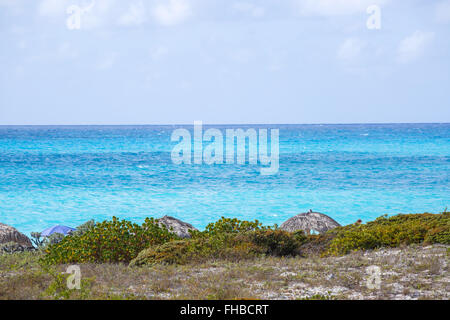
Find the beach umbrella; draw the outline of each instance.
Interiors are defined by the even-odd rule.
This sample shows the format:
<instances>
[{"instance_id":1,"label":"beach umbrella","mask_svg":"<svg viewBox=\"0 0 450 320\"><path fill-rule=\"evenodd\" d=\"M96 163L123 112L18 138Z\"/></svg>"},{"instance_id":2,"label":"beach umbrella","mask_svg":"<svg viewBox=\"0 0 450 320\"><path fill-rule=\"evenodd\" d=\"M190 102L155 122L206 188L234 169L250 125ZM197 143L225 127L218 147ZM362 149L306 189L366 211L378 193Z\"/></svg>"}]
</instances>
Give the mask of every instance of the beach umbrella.
<instances>
[{"instance_id":1,"label":"beach umbrella","mask_svg":"<svg viewBox=\"0 0 450 320\"><path fill-rule=\"evenodd\" d=\"M61 225L57 225L46 229L41 232L41 236L46 237L47 237L55 233L59 233L65 235L69 234L71 232L76 230L76 229L69 227Z\"/></svg>"},{"instance_id":2,"label":"beach umbrella","mask_svg":"<svg viewBox=\"0 0 450 320\"><path fill-rule=\"evenodd\" d=\"M283 223L279 229L290 232L294 232L298 230L302 230L309 234L311 231L315 231L319 233L323 233L327 231L336 227L341 226L337 222L328 216L324 214L310 210L309 212L305 213L301 213L289 219Z\"/></svg>"},{"instance_id":3,"label":"beach umbrella","mask_svg":"<svg viewBox=\"0 0 450 320\"><path fill-rule=\"evenodd\" d=\"M167 215L157 220L159 225L164 225L169 231L174 233L181 238L191 238L191 234L189 232L190 230L194 231L198 231L198 229L197 229L190 224L182 221L173 217Z\"/></svg>"}]
</instances>

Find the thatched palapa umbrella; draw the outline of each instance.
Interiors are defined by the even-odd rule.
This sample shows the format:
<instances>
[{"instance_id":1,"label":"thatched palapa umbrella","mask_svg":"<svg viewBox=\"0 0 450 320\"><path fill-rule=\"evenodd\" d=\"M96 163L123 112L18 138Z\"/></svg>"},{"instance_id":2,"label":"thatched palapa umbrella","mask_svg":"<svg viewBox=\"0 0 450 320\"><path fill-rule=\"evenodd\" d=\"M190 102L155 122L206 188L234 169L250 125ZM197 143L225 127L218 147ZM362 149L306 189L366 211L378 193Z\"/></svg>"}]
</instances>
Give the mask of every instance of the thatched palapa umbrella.
<instances>
[{"instance_id":1,"label":"thatched palapa umbrella","mask_svg":"<svg viewBox=\"0 0 450 320\"><path fill-rule=\"evenodd\" d=\"M341 225L335 221L335 220L324 214L310 210L309 212L305 213L301 213L289 219L283 223L279 229L290 232L294 232L298 230L304 230L308 235L311 231L315 231L319 233L323 233L327 231Z\"/></svg>"},{"instance_id":2,"label":"thatched palapa umbrella","mask_svg":"<svg viewBox=\"0 0 450 320\"><path fill-rule=\"evenodd\" d=\"M170 231L182 238L191 238L191 236L189 232L189 230L193 230L191 231L198 230L190 224L170 216L165 216L157 220L160 225L163 225Z\"/></svg>"}]
</instances>

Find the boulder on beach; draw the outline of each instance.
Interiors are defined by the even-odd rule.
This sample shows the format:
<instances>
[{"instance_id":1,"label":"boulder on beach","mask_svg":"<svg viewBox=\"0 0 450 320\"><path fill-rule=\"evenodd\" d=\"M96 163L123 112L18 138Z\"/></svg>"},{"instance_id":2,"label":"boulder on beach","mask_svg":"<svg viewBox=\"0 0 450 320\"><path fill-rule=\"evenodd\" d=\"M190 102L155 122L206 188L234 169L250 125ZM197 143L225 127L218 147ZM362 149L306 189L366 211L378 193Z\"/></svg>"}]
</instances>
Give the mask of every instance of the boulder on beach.
<instances>
[{"instance_id":1,"label":"boulder on beach","mask_svg":"<svg viewBox=\"0 0 450 320\"><path fill-rule=\"evenodd\" d=\"M170 216L165 216L159 219L158 218L158 223L165 226L168 230L174 233L178 236L182 238L190 238L191 236L189 232L189 230L196 231L197 229L190 224Z\"/></svg>"},{"instance_id":2,"label":"boulder on beach","mask_svg":"<svg viewBox=\"0 0 450 320\"><path fill-rule=\"evenodd\" d=\"M335 220L324 214L310 210L309 212L305 213L301 213L289 219L282 224L281 223L280 229L285 231L292 232L302 230L309 234L313 231L320 233L324 233L329 230L341 225L335 221Z\"/></svg>"},{"instance_id":3,"label":"boulder on beach","mask_svg":"<svg viewBox=\"0 0 450 320\"><path fill-rule=\"evenodd\" d=\"M11 244L14 243L18 245L17 247L23 248L23 250L30 249L34 248L29 238L25 235L21 233L16 229L15 228L5 224L1 223L0 224L0 245L4 245L8 244L8 247L11 247Z\"/></svg>"}]
</instances>

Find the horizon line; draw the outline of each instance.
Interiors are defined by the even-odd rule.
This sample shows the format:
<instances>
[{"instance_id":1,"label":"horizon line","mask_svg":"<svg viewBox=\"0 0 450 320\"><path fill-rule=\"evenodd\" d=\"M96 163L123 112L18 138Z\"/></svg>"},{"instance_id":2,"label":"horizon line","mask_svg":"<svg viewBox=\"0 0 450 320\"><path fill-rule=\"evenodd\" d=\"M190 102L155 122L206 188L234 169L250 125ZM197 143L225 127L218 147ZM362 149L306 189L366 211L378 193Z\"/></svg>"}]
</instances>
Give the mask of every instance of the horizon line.
<instances>
[{"instance_id":1,"label":"horizon line","mask_svg":"<svg viewBox=\"0 0 450 320\"><path fill-rule=\"evenodd\" d=\"M241 125L247 126L252 125L256 126L261 125L277 125L281 126L298 125L390 125L413 124L450 124L450 122L359 122L337 123L332 123L325 122L323 123L202 123L202 125L211 126L217 125L221 126L226 125L230 125L234 126ZM80 126L190 126L195 124L193 120L192 123L172 123L174 124L163 123L131 124L65 124L0 124L0 127L44 127L57 126L61 127ZM199 121L201 120L194 120Z\"/></svg>"}]
</instances>

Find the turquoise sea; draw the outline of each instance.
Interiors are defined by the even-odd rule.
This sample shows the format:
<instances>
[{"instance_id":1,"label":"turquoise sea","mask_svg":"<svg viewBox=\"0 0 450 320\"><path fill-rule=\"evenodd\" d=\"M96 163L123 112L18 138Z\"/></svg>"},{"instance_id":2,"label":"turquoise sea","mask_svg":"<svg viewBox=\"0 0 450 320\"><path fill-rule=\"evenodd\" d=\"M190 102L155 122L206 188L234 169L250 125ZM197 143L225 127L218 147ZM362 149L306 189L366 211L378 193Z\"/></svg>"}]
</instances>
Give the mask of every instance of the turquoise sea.
<instances>
[{"instance_id":1,"label":"turquoise sea","mask_svg":"<svg viewBox=\"0 0 450 320\"><path fill-rule=\"evenodd\" d=\"M280 168L278 174L270 176L260 176L260 165L174 165L169 155L175 143L170 141L172 130L182 127L192 130L191 126L0 126L0 222L11 225L28 234L56 224L76 226L92 218L99 221L116 216L141 223L145 217L174 216L201 228L223 216L259 220L266 224L281 223L293 215L311 209L328 214L342 224L354 223L358 218L367 221L384 214L429 212L438 213L450 205L450 124L379 124L355 125L238 125L203 126L221 129L232 128L278 128L280 133Z\"/></svg>"}]
</instances>

